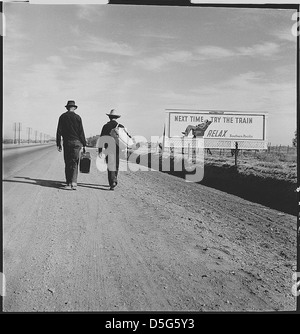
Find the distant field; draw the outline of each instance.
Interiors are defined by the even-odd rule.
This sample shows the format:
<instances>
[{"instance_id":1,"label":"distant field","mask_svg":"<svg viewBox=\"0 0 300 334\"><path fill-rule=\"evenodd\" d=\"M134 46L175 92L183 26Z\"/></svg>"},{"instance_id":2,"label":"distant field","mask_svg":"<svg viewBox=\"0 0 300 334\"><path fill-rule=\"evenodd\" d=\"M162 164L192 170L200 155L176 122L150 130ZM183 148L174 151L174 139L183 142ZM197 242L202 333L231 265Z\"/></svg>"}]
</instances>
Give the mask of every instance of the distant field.
<instances>
[{"instance_id":1,"label":"distant field","mask_svg":"<svg viewBox=\"0 0 300 334\"><path fill-rule=\"evenodd\" d=\"M251 174L265 178L271 178L279 180L283 180L297 184L297 161L296 148L281 147L280 149L275 147L270 149L267 151L239 151L237 161L238 165L237 167L239 172L247 175ZM205 159L206 163L221 167L232 166L234 165L234 158L229 150L222 152L212 151L212 155L206 154Z\"/></svg>"}]
</instances>

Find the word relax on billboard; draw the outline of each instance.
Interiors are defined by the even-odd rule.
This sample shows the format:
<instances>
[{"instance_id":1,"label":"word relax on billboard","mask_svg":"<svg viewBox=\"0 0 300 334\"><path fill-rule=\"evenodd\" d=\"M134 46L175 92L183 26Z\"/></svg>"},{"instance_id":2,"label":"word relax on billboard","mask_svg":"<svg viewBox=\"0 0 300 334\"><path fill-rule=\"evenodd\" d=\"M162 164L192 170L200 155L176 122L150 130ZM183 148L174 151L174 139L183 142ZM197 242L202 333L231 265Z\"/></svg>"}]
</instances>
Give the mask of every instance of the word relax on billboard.
<instances>
[{"instance_id":1,"label":"word relax on billboard","mask_svg":"<svg viewBox=\"0 0 300 334\"><path fill-rule=\"evenodd\" d=\"M255 112L232 112L227 111L191 110L166 109L164 133L164 147L181 147L191 143L194 136L201 136L204 140L204 148L223 148L234 149L237 143L239 149L267 149L267 135L266 131L267 113ZM194 131L198 130L202 128L202 131Z\"/></svg>"}]
</instances>

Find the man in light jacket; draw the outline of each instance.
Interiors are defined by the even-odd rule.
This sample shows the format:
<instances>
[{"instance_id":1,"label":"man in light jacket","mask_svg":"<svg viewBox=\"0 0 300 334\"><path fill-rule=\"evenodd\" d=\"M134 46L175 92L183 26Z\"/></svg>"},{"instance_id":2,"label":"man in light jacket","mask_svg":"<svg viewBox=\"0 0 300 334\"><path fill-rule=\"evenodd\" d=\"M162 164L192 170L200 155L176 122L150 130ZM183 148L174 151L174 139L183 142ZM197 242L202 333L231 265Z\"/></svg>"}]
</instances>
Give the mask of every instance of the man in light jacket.
<instances>
[{"instance_id":1,"label":"man in light jacket","mask_svg":"<svg viewBox=\"0 0 300 334\"><path fill-rule=\"evenodd\" d=\"M107 167L108 175L108 179L110 190L114 190L118 182L119 160L119 151L120 149L116 142L112 140L111 143L113 143L114 147L110 149L108 155L105 156ZM111 119L103 126L100 136L100 138L104 136L111 136L111 131L117 127L124 129L129 137L132 138L127 132L124 126L115 120L122 116L117 114L113 108L109 114L105 114ZM103 148L101 145L98 150L99 157L101 157ZM109 145L105 142L104 148L107 149Z\"/></svg>"}]
</instances>

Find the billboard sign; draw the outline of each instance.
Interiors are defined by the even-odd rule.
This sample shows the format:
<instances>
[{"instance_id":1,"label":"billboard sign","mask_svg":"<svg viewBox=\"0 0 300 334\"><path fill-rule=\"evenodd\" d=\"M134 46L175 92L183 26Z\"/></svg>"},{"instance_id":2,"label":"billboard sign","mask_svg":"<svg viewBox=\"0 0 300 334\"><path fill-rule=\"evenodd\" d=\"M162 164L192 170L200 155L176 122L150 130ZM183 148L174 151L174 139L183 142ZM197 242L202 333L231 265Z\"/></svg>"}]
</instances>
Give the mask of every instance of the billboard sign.
<instances>
[{"instance_id":1,"label":"billboard sign","mask_svg":"<svg viewBox=\"0 0 300 334\"><path fill-rule=\"evenodd\" d=\"M169 139L175 140L183 137L187 138L204 137L205 147L215 148L224 147L232 148L238 142L240 146L246 148L265 149L267 144L266 131L266 113L242 112L216 111L199 111L167 109L165 125L166 129L165 136Z\"/></svg>"}]
</instances>

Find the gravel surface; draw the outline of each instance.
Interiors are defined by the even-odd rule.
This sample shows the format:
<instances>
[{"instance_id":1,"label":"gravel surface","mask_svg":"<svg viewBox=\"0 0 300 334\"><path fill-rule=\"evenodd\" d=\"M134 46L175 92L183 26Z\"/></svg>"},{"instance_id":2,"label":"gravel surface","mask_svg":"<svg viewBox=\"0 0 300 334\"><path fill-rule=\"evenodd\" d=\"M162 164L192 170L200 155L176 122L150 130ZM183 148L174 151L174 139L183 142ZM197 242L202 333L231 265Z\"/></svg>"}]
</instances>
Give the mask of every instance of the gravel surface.
<instances>
[{"instance_id":1,"label":"gravel surface","mask_svg":"<svg viewBox=\"0 0 300 334\"><path fill-rule=\"evenodd\" d=\"M55 147L48 146L28 153L16 154L11 151L4 156L3 205L3 226L4 272L6 276L6 296L4 300L4 312L79 311L294 311L297 303L291 292L292 278L296 263L296 217L201 184L187 183L184 179L165 173L153 171L120 171L118 187L113 191L109 191L106 173L96 170L96 149L90 149L93 159L90 174L79 174L77 191L64 190L64 166L62 153L57 152ZM127 164L123 160L122 170Z\"/></svg>"}]
</instances>

